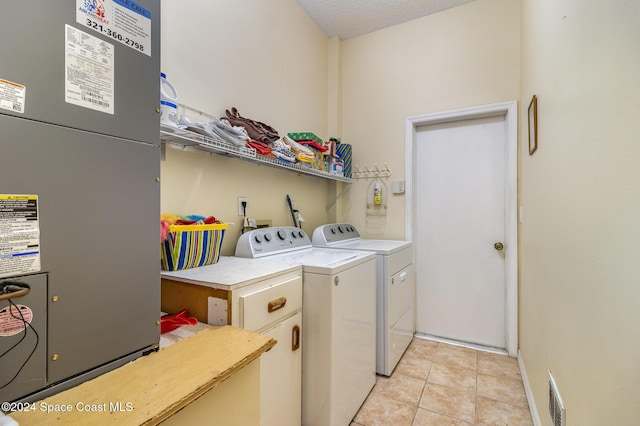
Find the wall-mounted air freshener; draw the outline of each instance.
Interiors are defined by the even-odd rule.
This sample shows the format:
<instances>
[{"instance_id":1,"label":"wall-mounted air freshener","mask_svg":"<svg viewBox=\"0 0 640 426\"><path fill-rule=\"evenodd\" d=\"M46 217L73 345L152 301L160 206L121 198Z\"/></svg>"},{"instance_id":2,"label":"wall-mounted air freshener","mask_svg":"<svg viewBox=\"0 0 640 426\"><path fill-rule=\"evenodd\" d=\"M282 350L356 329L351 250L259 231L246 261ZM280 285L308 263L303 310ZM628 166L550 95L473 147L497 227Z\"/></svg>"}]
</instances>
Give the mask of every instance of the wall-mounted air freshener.
<instances>
[{"instance_id":1,"label":"wall-mounted air freshener","mask_svg":"<svg viewBox=\"0 0 640 426\"><path fill-rule=\"evenodd\" d=\"M369 217L371 215L376 216L386 216L387 206L387 186L380 178L376 178L369 184L367 192L367 206L366 212Z\"/></svg>"}]
</instances>

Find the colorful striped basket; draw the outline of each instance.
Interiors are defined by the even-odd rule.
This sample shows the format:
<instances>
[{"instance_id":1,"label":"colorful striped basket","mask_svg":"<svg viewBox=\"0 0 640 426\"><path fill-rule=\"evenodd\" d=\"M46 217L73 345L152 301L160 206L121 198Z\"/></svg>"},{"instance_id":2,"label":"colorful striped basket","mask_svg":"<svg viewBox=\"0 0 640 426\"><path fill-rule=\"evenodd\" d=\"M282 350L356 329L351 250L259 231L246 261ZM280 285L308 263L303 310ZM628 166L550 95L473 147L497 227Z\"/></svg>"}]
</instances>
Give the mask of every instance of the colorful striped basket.
<instances>
[{"instance_id":1,"label":"colorful striped basket","mask_svg":"<svg viewBox=\"0 0 640 426\"><path fill-rule=\"evenodd\" d=\"M220 256L220 252L225 231L229 225L226 224L212 224L208 225L171 225L168 233L167 238L161 247L161 269L170 271L193 268L217 263Z\"/></svg>"}]
</instances>

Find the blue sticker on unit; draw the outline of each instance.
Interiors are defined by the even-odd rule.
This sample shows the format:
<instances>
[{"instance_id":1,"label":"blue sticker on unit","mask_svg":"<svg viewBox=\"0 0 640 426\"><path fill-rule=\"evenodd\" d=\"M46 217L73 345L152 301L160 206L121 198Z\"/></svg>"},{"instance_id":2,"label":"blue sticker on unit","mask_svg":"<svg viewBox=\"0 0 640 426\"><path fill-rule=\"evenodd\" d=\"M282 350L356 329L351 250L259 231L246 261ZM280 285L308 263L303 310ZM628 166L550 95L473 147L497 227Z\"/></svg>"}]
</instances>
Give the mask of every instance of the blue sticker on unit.
<instances>
[{"instance_id":1,"label":"blue sticker on unit","mask_svg":"<svg viewBox=\"0 0 640 426\"><path fill-rule=\"evenodd\" d=\"M114 0L114 2L145 17L149 19L151 19L151 12L140 5L130 0Z\"/></svg>"}]
</instances>

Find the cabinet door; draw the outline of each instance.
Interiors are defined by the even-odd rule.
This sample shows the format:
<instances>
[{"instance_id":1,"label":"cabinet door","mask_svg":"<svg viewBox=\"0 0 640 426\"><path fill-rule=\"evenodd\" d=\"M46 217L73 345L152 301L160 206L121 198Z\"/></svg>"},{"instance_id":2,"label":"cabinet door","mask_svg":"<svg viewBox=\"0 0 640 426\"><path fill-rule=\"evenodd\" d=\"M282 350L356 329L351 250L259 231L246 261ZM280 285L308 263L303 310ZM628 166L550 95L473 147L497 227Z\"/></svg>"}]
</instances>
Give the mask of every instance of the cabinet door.
<instances>
[{"instance_id":1,"label":"cabinet door","mask_svg":"<svg viewBox=\"0 0 640 426\"><path fill-rule=\"evenodd\" d=\"M301 381L302 351L301 336L302 317L301 313L297 313L261 333L276 339L278 343L270 350L261 356L261 402L261 426L299 426L301 422Z\"/></svg>"}]
</instances>

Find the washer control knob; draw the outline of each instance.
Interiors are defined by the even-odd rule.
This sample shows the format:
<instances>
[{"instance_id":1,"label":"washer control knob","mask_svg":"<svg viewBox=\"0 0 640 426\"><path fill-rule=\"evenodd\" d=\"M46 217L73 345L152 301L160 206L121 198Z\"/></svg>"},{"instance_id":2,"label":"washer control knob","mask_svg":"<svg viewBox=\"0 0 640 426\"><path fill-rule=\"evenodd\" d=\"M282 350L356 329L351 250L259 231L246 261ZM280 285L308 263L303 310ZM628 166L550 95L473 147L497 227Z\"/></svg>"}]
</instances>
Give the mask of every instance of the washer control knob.
<instances>
[{"instance_id":1,"label":"washer control knob","mask_svg":"<svg viewBox=\"0 0 640 426\"><path fill-rule=\"evenodd\" d=\"M330 230L332 234L336 234L336 229L334 228L330 228Z\"/></svg>"},{"instance_id":2,"label":"washer control knob","mask_svg":"<svg viewBox=\"0 0 640 426\"><path fill-rule=\"evenodd\" d=\"M271 238L271 234L267 233L264 235L264 239L268 242L271 241L272 237Z\"/></svg>"},{"instance_id":3,"label":"washer control knob","mask_svg":"<svg viewBox=\"0 0 640 426\"><path fill-rule=\"evenodd\" d=\"M298 231L298 234L300 238L304 238L305 234L304 235L304 231Z\"/></svg>"},{"instance_id":4,"label":"washer control knob","mask_svg":"<svg viewBox=\"0 0 640 426\"><path fill-rule=\"evenodd\" d=\"M261 235L257 234L254 237L255 242L257 243L261 243L263 239Z\"/></svg>"},{"instance_id":5,"label":"washer control knob","mask_svg":"<svg viewBox=\"0 0 640 426\"><path fill-rule=\"evenodd\" d=\"M339 227L338 225L338 230L340 233L344 233L344 229L342 225L340 225Z\"/></svg>"},{"instance_id":6,"label":"washer control knob","mask_svg":"<svg viewBox=\"0 0 640 426\"><path fill-rule=\"evenodd\" d=\"M298 237L297 233L295 232L297 231L293 231L291 234L294 239Z\"/></svg>"},{"instance_id":7,"label":"washer control knob","mask_svg":"<svg viewBox=\"0 0 640 426\"><path fill-rule=\"evenodd\" d=\"M278 230L277 233L278 238L281 240L285 240L286 236L286 234L284 230Z\"/></svg>"}]
</instances>

